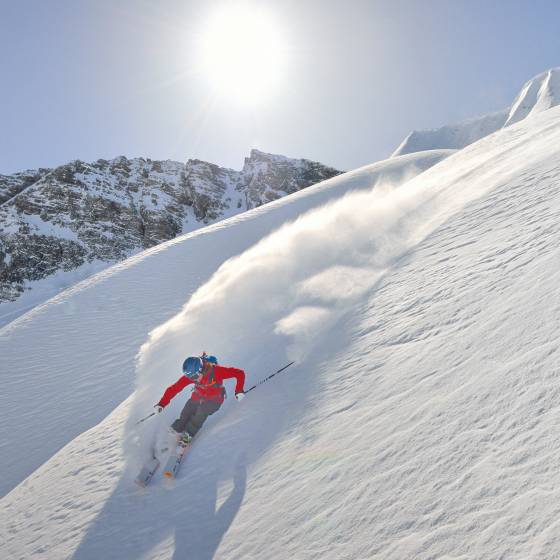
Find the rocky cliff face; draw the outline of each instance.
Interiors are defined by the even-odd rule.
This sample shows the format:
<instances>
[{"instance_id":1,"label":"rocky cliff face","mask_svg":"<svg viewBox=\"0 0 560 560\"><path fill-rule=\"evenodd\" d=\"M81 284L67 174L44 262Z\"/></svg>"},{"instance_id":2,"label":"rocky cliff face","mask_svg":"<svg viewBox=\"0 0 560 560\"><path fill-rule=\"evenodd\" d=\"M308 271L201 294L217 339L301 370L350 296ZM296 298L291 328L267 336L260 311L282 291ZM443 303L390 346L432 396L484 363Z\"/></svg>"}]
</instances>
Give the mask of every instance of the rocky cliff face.
<instances>
[{"instance_id":1,"label":"rocky cliff face","mask_svg":"<svg viewBox=\"0 0 560 560\"><path fill-rule=\"evenodd\" d=\"M30 281L40 280L60 270L69 271L93 261L118 262L134 253L211 223L261 205L341 173L316 162L273 155L253 150L240 172L198 160L190 160L186 163L120 157L110 161L101 160L88 164L78 160L52 170L42 169L9 175L0 175L0 301L13 301L26 290Z\"/></svg>"},{"instance_id":2,"label":"rocky cliff face","mask_svg":"<svg viewBox=\"0 0 560 560\"><path fill-rule=\"evenodd\" d=\"M35 183L52 170L41 168L37 170L31 170L20 172L10 175L4 175L0 174L0 205L22 191L29 186Z\"/></svg>"}]
</instances>

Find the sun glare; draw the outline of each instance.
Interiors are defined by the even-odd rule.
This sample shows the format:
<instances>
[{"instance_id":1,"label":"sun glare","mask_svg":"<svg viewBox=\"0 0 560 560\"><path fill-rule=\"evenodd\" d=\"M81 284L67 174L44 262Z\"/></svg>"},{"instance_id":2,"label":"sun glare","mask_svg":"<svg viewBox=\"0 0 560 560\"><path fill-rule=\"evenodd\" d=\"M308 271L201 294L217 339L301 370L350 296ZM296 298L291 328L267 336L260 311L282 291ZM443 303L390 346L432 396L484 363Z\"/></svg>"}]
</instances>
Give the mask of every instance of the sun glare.
<instances>
[{"instance_id":1,"label":"sun glare","mask_svg":"<svg viewBox=\"0 0 560 560\"><path fill-rule=\"evenodd\" d=\"M266 96L272 93L273 89L281 85L282 77L284 71L286 47L278 25L270 15L256 8L227 6L211 15L204 28L198 43L197 54L199 70L211 88L221 96L248 103L262 102Z\"/></svg>"}]
</instances>

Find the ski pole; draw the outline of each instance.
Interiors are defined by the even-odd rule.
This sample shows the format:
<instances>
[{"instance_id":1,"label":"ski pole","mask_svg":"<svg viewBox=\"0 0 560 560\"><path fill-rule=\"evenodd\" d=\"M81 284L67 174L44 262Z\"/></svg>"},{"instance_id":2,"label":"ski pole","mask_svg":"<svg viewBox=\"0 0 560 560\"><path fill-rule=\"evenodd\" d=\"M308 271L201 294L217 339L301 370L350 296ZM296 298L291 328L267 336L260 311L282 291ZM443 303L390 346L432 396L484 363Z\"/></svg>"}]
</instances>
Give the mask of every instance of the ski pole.
<instances>
[{"instance_id":1,"label":"ski pole","mask_svg":"<svg viewBox=\"0 0 560 560\"><path fill-rule=\"evenodd\" d=\"M138 423L135 424L139 424L143 422L156 414L156 412L152 412L152 413L143 418L136 422Z\"/></svg>"},{"instance_id":2,"label":"ski pole","mask_svg":"<svg viewBox=\"0 0 560 560\"><path fill-rule=\"evenodd\" d=\"M260 381L247 390L246 389L245 394L251 391L257 387L258 386L266 382L279 373L283 371L295 363L295 361L293 361L288 364L264 379Z\"/></svg>"}]
</instances>

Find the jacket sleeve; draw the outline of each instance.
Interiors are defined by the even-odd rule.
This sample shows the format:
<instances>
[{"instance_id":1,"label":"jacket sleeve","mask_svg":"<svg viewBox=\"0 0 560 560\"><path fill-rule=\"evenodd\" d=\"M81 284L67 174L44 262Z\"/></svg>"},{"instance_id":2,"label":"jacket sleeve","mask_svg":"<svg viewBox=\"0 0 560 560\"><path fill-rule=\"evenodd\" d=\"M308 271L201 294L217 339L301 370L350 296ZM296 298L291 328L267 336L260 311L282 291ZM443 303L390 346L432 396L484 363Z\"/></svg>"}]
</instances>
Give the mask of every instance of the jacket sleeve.
<instances>
[{"instance_id":1,"label":"jacket sleeve","mask_svg":"<svg viewBox=\"0 0 560 560\"><path fill-rule=\"evenodd\" d=\"M217 365L216 367L216 371L223 379L236 378L236 383L235 392L236 394L244 391L245 376L245 372L243 370L236 368Z\"/></svg>"},{"instance_id":2,"label":"jacket sleeve","mask_svg":"<svg viewBox=\"0 0 560 560\"><path fill-rule=\"evenodd\" d=\"M157 404L164 407L168 405L172 398L173 398L187 386L193 382L185 376L181 376L181 378L176 382L168 387L160 400Z\"/></svg>"}]
</instances>

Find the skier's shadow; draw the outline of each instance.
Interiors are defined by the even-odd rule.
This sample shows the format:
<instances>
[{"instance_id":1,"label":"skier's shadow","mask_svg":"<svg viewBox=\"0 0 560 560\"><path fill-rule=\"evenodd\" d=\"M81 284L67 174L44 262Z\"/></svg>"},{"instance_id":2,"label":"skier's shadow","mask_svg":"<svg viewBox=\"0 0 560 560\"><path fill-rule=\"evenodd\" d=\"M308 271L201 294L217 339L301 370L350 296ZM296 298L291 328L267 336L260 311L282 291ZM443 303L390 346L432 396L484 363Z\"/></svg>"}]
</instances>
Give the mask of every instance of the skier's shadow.
<instances>
[{"instance_id":1,"label":"skier's shadow","mask_svg":"<svg viewBox=\"0 0 560 560\"><path fill-rule=\"evenodd\" d=\"M186 527L175 525L175 551L172 560L182 560L194 558L192 551L196 551L196 558L202 560L209 560L213 559L220 543L237 514L239 510L245 493L247 475L244 457L240 457L237 462L233 476L233 488L224 502L217 509L218 491L216 482L208 486L209 495L204 498L191 503L194 507L194 515L184 521Z\"/></svg>"},{"instance_id":2,"label":"skier's shadow","mask_svg":"<svg viewBox=\"0 0 560 560\"><path fill-rule=\"evenodd\" d=\"M131 491L131 480L124 476L110 498L92 525L73 556L73 560L144 558L155 546L156 551L162 546L170 548L169 554L175 560L211 560L239 510L246 490L246 474L245 457L242 453L236 459L232 477L233 487L225 501L218 507L218 485L220 481L220 471L215 465L186 479L175 481L173 488L166 489L161 479L154 479L154 483L141 498L145 501L145 511L138 511L138 492ZM160 509L163 501L166 510Z\"/></svg>"},{"instance_id":3,"label":"skier's shadow","mask_svg":"<svg viewBox=\"0 0 560 560\"><path fill-rule=\"evenodd\" d=\"M164 557L176 560L212 560L240 509L246 490L247 468L254 464L272 447L281 433L302 432L301 420L313 407L309 397L321 392L323 382L317 377L307 375L304 366L300 364L298 376L296 369L285 381L262 385L257 396L251 394L239 409L235 403L226 403L223 410L208 420L203 430L183 460L181 470L172 490L166 490L159 471L142 497L134 490L133 473L124 474L103 508L88 528L85 536L74 555L72 560L97 560L148 559L154 557ZM316 350L327 363L340 345L346 347L347 341L338 331L336 341L329 339ZM234 484L229 492L222 492L223 483ZM222 504L222 495L228 495ZM349 317L344 321L351 322L353 318ZM230 440L235 436L235 444Z\"/></svg>"}]
</instances>

